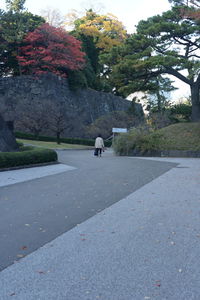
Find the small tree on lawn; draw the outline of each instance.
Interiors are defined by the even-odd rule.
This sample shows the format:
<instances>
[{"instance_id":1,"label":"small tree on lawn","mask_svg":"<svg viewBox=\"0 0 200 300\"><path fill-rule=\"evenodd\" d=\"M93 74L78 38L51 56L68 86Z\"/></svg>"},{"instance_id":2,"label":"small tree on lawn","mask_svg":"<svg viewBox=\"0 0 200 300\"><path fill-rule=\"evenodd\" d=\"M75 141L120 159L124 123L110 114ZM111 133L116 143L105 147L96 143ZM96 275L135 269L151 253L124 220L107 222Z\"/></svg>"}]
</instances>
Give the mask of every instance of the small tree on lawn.
<instances>
[{"instance_id":1,"label":"small tree on lawn","mask_svg":"<svg viewBox=\"0 0 200 300\"><path fill-rule=\"evenodd\" d=\"M31 101L27 101L24 103L20 103L17 107L17 113L16 128L23 128L27 130L27 129L33 134L34 134L35 138L38 138L42 131L47 128L48 120L48 113L46 108L46 104L42 101L38 100L29 100Z\"/></svg>"},{"instance_id":2,"label":"small tree on lawn","mask_svg":"<svg viewBox=\"0 0 200 300\"><path fill-rule=\"evenodd\" d=\"M68 34L65 30L60 28L56 28L48 24L44 24L40 26L33 32L28 33L24 40L24 45L20 49L20 55L18 56L18 60L24 74L40 74L44 73L51 72L58 75L63 77L67 77L68 71L71 70L78 70L83 68L85 62L84 57L85 53L81 51L81 42L76 39Z\"/></svg>"},{"instance_id":3,"label":"small tree on lawn","mask_svg":"<svg viewBox=\"0 0 200 300\"><path fill-rule=\"evenodd\" d=\"M67 109L66 104L65 102L58 102L54 100L50 100L46 102L46 107L48 111L48 120L47 118L48 125L48 129L53 132L56 136L57 144L60 144L60 138L62 133L67 129L69 125L67 121L67 117L66 113Z\"/></svg>"}]
</instances>

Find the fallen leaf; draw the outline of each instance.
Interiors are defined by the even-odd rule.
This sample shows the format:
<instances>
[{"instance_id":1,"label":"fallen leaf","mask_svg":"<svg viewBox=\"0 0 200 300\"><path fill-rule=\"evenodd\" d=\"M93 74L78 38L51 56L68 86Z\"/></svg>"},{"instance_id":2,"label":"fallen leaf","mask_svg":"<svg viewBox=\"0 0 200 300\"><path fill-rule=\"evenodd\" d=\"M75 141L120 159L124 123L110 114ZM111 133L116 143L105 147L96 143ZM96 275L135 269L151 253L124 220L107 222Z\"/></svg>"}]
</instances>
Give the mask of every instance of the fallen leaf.
<instances>
[{"instance_id":1,"label":"fallen leaf","mask_svg":"<svg viewBox=\"0 0 200 300\"><path fill-rule=\"evenodd\" d=\"M17 294L13 293L11 294L9 295L12 296L16 295Z\"/></svg>"},{"instance_id":2,"label":"fallen leaf","mask_svg":"<svg viewBox=\"0 0 200 300\"><path fill-rule=\"evenodd\" d=\"M27 246L23 246L22 245L21 250L26 250L27 248Z\"/></svg>"},{"instance_id":3,"label":"fallen leaf","mask_svg":"<svg viewBox=\"0 0 200 300\"><path fill-rule=\"evenodd\" d=\"M41 274L45 274L45 272L43 271L37 271L37 273Z\"/></svg>"},{"instance_id":4,"label":"fallen leaf","mask_svg":"<svg viewBox=\"0 0 200 300\"><path fill-rule=\"evenodd\" d=\"M21 254L19 254L18 253L17 257L21 258L25 256Z\"/></svg>"},{"instance_id":5,"label":"fallen leaf","mask_svg":"<svg viewBox=\"0 0 200 300\"><path fill-rule=\"evenodd\" d=\"M156 280L155 283L156 281L155 286L160 287L161 285L161 284L160 280Z\"/></svg>"}]
</instances>

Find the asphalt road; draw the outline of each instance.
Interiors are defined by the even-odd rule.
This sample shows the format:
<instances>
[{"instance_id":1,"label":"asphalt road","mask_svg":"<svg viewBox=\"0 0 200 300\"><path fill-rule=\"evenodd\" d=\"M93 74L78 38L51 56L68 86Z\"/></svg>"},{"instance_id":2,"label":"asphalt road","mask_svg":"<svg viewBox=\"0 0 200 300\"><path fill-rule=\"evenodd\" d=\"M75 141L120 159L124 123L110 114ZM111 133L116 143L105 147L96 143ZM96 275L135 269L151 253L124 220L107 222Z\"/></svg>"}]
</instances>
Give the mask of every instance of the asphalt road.
<instances>
[{"instance_id":1,"label":"asphalt road","mask_svg":"<svg viewBox=\"0 0 200 300\"><path fill-rule=\"evenodd\" d=\"M0 270L2 270L16 261L30 253L99 212L109 206L125 197L172 168L177 165L175 163L145 160L129 157L116 157L109 151L105 152L102 158L93 157L93 151L70 150L72 151L58 151L60 162L77 168L70 171L0 188ZM29 171L34 173L34 167Z\"/></svg>"}]
</instances>

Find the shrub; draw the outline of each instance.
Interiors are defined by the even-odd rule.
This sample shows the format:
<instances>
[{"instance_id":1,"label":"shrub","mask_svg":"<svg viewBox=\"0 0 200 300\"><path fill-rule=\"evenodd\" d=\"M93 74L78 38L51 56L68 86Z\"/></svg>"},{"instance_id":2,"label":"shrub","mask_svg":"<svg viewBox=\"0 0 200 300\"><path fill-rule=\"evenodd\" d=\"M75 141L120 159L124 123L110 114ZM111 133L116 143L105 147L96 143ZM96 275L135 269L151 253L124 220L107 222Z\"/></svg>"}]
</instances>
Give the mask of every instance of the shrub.
<instances>
[{"instance_id":1,"label":"shrub","mask_svg":"<svg viewBox=\"0 0 200 300\"><path fill-rule=\"evenodd\" d=\"M24 139L35 140L45 141L48 142L55 142L58 140L54 137L44 136L38 136L37 139L35 137L33 134L17 132L15 132L15 136L18 138ZM94 139L90 139L74 138L60 138L61 143L84 145L90 146L94 146ZM112 144L113 143L109 141L105 141L105 145L106 147L110 147Z\"/></svg>"},{"instance_id":2,"label":"shrub","mask_svg":"<svg viewBox=\"0 0 200 300\"><path fill-rule=\"evenodd\" d=\"M32 148L34 149L29 150L28 151L27 148L23 151L13 152L1 152L0 155L0 168L6 168L20 166L35 164L49 162L57 161L57 154L54 150L48 149Z\"/></svg>"},{"instance_id":3,"label":"shrub","mask_svg":"<svg viewBox=\"0 0 200 300\"><path fill-rule=\"evenodd\" d=\"M148 121L147 121L149 125L153 127L155 129L159 129L167 126L173 123L175 121L171 118L170 111L168 110L161 112L151 112L149 116Z\"/></svg>"},{"instance_id":4,"label":"shrub","mask_svg":"<svg viewBox=\"0 0 200 300\"><path fill-rule=\"evenodd\" d=\"M32 146L23 146L21 147L20 147L19 151L29 151L34 149L34 147Z\"/></svg>"},{"instance_id":5,"label":"shrub","mask_svg":"<svg viewBox=\"0 0 200 300\"><path fill-rule=\"evenodd\" d=\"M190 121L190 119L192 111L192 106L188 104L182 103L178 104L177 104L171 107L170 112L171 110L171 117L170 117L174 122L189 121Z\"/></svg>"},{"instance_id":6,"label":"shrub","mask_svg":"<svg viewBox=\"0 0 200 300\"><path fill-rule=\"evenodd\" d=\"M17 144L19 148L23 147L23 143L21 142L16 141Z\"/></svg>"},{"instance_id":7,"label":"shrub","mask_svg":"<svg viewBox=\"0 0 200 300\"><path fill-rule=\"evenodd\" d=\"M143 140L147 133L149 133L150 129L148 127L142 126L143 127L139 127L132 129L127 133L120 134L120 135L116 137L113 143L113 148L116 154L121 155L128 155L135 149L139 149L141 145Z\"/></svg>"},{"instance_id":8,"label":"shrub","mask_svg":"<svg viewBox=\"0 0 200 300\"><path fill-rule=\"evenodd\" d=\"M158 132L154 132L154 133L141 137L138 145L138 149L142 152L144 152L154 150L160 150L160 146L161 142L164 138L163 134L162 134ZM163 146L163 143L162 144Z\"/></svg>"},{"instance_id":9,"label":"shrub","mask_svg":"<svg viewBox=\"0 0 200 300\"><path fill-rule=\"evenodd\" d=\"M15 132L15 137L18 138L32 140L36 140L50 142L57 142L57 140L55 137L43 136L38 136L36 139L35 136L33 134L27 133ZM95 141L93 140L95 139L91 139L73 138L60 138L60 142L63 143L72 144L85 145L90 146L94 146ZM112 144L113 143L109 141L105 141L105 145L106 147L110 147Z\"/></svg>"},{"instance_id":10,"label":"shrub","mask_svg":"<svg viewBox=\"0 0 200 300\"><path fill-rule=\"evenodd\" d=\"M86 136L94 138L100 134L101 134L103 138L109 138L112 134L112 128L130 128L137 125L142 122L142 119L135 115L122 111L116 111L102 116L97 119L91 124L85 127L85 132Z\"/></svg>"}]
</instances>

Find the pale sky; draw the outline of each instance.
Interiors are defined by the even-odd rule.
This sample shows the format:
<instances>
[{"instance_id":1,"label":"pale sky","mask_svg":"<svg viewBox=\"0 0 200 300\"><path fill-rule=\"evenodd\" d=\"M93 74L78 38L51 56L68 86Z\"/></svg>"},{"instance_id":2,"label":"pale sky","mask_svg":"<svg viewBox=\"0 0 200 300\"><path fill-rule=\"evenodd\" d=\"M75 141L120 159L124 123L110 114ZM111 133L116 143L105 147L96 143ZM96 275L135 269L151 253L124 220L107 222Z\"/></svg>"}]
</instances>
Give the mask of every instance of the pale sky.
<instances>
[{"instance_id":1,"label":"pale sky","mask_svg":"<svg viewBox=\"0 0 200 300\"><path fill-rule=\"evenodd\" d=\"M30 11L37 14L43 9L50 7L59 9L63 15L67 14L70 10L75 9L78 11L83 11L87 9L92 7L96 9L101 8L100 13L111 13L115 15L125 26L130 33L134 31L134 27L141 19L145 19L154 15L159 14L169 9L170 7L168 0L101 0L97 1L87 0L75 0L71 1L65 0L26 0L25 7ZM0 0L0 7L5 9L5 0Z\"/></svg>"},{"instance_id":2,"label":"pale sky","mask_svg":"<svg viewBox=\"0 0 200 300\"><path fill-rule=\"evenodd\" d=\"M150 17L163 12L171 8L168 0L98 0L75 0L71 1L65 0L26 0L25 6L31 13L39 14L42 9L49 7L59 9L62 15L66 15L70 10L74 9L79 12L83 12L87 9L92 8L100 14L105 13L111 13L117 17L123 24L126 28L129 33L135 32L135 26L140 20L144 20ZM188 86L181 81L174 77L171 77L171 79L176 81L175 86L179 88L179 90L173 93L173 98L178 98L188 96L189 90ZM0 0L0 8L5 9L5 0Z\"/></svg>"}]
</instances>

